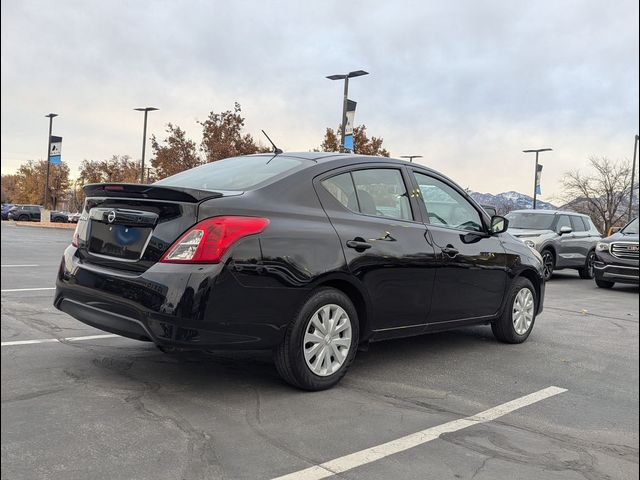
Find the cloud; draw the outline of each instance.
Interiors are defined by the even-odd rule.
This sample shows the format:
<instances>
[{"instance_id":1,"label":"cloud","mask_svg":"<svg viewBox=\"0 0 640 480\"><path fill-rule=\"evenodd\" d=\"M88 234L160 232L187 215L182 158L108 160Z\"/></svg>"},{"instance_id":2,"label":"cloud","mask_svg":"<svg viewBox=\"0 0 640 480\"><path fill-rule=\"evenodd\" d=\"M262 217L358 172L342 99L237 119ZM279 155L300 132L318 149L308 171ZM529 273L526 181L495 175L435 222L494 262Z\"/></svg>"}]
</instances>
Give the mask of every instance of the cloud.
<instances>
[{"instance_id":1,"label":"cloud","mask_svg":"<svg viewBox=\"0 0 640 480\"><path fill-rule=\"evenodd\" d=\"M633 135L638 132L638 3L630 0L615 2L549 0L537 2L337 2L254 1L130 2L12 1L2 2L2 173L13 171L23 160L45 157L47 123L44 114L56 111L55 133L63 136L63 158L74 170L84 158L106 158L114 154L140 155L142 116L132 108L151 105L161 108L149 116L149 132L161 136L167 121L180 125L196 140L200 134L195 120L205 118L209 111L230 109L235 101L241 102L249 130L256 138L263 127L286 150L306 150L319 146L324 127L340 123L342 84L324 79L326 75L362 68L372 73L351 82L350 97L358 101L356 123L365 123L372 135L382 136L393 155L422 154L425 162L478 191L530 190L533 166L520 150L548 145L556 150L545 159L545 192L556 193L561 172L584 165L590 153L619 158L631 156Z\"/></svg>"}]
</instances>

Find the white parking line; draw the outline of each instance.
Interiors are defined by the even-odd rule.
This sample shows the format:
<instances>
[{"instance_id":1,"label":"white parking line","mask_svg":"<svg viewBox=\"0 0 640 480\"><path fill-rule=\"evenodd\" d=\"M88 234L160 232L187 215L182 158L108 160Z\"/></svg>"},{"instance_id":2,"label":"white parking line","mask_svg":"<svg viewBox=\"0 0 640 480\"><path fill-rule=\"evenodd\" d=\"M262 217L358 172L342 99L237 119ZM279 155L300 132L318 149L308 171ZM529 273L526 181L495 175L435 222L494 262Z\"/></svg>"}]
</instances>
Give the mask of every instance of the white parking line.
<instances>
[{"instance_id":1,"label":"white parking line","mask_svg":"<svg viewBox=\"0 0 640 480\"><path fill-rule=\"evenodd\" d=\"M278 477L272 480L320 480L381 459L393 454L398 453L429 442L438 438L443 434L454 432L476 425L494 420L514 411L567 391L563 388L552 386L484 411L472 416L452 421L411 434L392 441L357 452L302 470Z\"/></svg>"},{"instance_id":2,"label":"white parking line","mask_svg":"<svg viewBox=\"0 0 640 480\"><path fill-rule=\"evenodd\" d=\"M0 291L3 293L17 292L32 291L56 290L55 289L55 287L42 287L38 288L32 288L12 289L4 289Z\"/></svg>"},{"instance_id":3,"label":"white parking line","mask_svg":"<svg viewBox=\"0 0 640 480\"><path fill-rule=\"evenodd\" d=\"M52 343L59 343L80 341L84 341L97 339L112 338L120 337L119 335L111 334L105 334L103 335L97 335L74 337L61 338L59 339L55 338L41 339L29 340L15 341L1 342L2 347L8 346L29 345L33 344Z\"/></svg>"},{"instance_id":4,"label":"white parking line","mask_svg":"<svg viewBox=\"0 0 640 480\"><path fill-rule=\"evenodd\" d=\"M24 264L20 265L0 265L0 267L4 268L23 267L37 267L40 265L34 264Z\"/></svg>"}]
</instances>

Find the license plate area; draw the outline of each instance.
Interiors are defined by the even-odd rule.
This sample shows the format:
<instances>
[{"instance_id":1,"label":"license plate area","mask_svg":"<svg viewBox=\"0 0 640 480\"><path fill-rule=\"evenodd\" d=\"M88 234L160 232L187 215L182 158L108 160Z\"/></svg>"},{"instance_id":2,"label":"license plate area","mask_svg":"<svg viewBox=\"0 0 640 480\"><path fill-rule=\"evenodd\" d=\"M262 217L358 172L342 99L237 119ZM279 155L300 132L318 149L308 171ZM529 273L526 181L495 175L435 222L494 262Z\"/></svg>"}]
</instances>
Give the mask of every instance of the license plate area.
<instances>
[{"instance_id":1,"label":"license plate area","mask_svg":"<svg viewBox=\"0 0 640 480\"><path fill-rule=\"evenodd\" d=\"M136 261L140 260L151 236L152 228L148 227L137 227L119 224L106 224L92 219L90 225L88 252L92 254L119 259L125 261Z\"/></svg>"}]
</instances>

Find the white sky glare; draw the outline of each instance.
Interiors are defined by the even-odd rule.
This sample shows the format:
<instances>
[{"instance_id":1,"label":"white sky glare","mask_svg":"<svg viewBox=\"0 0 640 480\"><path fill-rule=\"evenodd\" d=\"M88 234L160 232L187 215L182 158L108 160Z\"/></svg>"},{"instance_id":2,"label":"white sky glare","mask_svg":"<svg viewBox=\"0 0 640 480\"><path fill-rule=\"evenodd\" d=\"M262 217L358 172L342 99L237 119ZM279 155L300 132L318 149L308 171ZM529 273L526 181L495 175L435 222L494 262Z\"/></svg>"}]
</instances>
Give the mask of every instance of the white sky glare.
<instances>
[{"instance_id":1,"label":"white sky glare","mask_svg":"<svg viewBox=\"0 0 640 480\"><path fill-rule=\"evenodd\" d=\"M63 136L62 157L75 175L82 159L104 159L118 153L140 158L143 116L134 107L155 106L161 110L149 114L149 133L162 138L168 121L183 127L196 142L200 139L199 119L241 103L248 132L261 141L262 127L284 151L304 151L320 146L325 126L335 127L340 122L342 84L325 79L326 75L363 69L371 73L350 83L350 98L357 101L356 124L366 124L369 134L382 137L392 156L423 154L421 162L445 173L467 188L494 193L511 190L531 193L534 158L520 152L526 148L552 147L554 152L543 154L543 199L552 199L560 193L559 178L569 169L585 167L589 155L603 155L614 159L631 158L639 114L639 13L637 0L585 1L365 1L342 2L258 1L47 1L3 0L1 4L1 149L2 173L13 173L23 161L45 157L49 111L61 115L54 120L54 134Z\"/></svg>"}]
</instances>

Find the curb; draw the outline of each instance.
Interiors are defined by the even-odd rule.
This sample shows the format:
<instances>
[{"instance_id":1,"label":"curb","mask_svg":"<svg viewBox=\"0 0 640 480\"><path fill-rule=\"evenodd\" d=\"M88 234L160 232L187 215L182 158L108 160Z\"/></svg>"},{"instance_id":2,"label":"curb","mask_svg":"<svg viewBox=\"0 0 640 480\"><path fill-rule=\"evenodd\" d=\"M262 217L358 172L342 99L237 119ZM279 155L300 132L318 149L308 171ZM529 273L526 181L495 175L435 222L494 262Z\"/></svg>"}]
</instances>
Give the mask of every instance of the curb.
<instances>
[{"instance_id":1,"label":"curb","mask_svg":"<svg viewBox=\"0 0 640 480\"><path fill-rule=\"evenodd\" d=\"M75 229L76 224L72 223L61 223L29 222L23 222L9 221L6 223L19 227L43 228L54 229L59 229L68 230Z\"/></svg>"}]
</instances>

